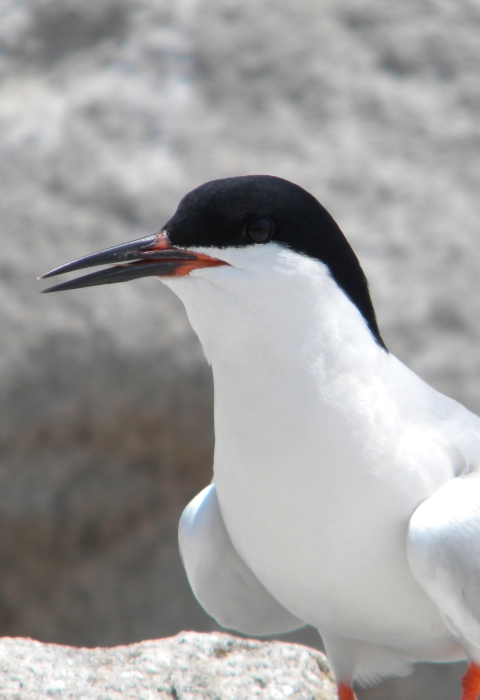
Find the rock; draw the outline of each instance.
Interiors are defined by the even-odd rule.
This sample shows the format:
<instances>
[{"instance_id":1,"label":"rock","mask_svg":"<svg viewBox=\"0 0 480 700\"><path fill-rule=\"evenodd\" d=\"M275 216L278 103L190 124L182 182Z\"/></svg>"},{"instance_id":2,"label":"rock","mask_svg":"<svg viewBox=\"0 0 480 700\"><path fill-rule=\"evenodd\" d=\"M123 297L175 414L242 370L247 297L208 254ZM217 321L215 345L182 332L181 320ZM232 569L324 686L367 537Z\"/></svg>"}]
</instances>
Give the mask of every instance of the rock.
<instances>
[{"instance_id":1,"label":"rock","mask_svg":"<svg viewBox=\"0 0 480 700\"><path fill-rule=\"evenodd\" d=\"M87 649L47 644L20 638L5 638L0 641L0 695L3 700L35 700L40 697L98 700L132 699L153 700L246 700L253 698L260 700L335 700L337 696L335 684L326 659L323 654L299 645L255 641L218 633L208 634L183 632L175 637L112 648Z\"/></svg>"}]
</instances>

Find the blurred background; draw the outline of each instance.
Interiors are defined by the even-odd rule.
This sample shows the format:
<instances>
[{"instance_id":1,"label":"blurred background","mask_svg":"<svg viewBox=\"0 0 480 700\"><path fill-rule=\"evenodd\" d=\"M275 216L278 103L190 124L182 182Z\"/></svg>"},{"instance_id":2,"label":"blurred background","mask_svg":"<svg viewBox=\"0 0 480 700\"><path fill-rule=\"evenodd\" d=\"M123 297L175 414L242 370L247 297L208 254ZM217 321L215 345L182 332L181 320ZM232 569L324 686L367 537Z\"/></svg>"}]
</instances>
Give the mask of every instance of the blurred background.
<instances>
[{"instance_id":1,"label":"blurred background","mask_svg":"<svg viewBox=\"0 0 480 700\"><path fill-rule=\"evenodd\" d=\"M314 193L338 221L356 251L369 278L383 336L390 349L435 387L480 412L480 9L478 0L81 0L0 0L0 633L76 645L114 645L173 634L182 629L210 630L216 627L192 598L178 555L175 529L184 504L210 480L213 444L211 375L178 299L154 279L39 297L36 277L52 267L92 251L155 232L171 216L182 194L209 178L264 172L291 179ZM412 678L390 682L361 696L370 700L452 700L458 696L461 666L422 666ZM313 629L294 637L318 645Z\"/></svg>"}]
</instances>

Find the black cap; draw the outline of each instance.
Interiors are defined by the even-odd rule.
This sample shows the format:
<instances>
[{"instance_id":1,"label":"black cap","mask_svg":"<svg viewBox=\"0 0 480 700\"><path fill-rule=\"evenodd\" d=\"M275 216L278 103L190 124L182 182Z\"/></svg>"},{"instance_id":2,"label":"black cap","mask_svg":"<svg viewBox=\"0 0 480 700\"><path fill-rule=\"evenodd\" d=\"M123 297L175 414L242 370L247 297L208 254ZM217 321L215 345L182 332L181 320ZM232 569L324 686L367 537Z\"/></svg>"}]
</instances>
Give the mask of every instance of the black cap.
<instances>
[{"instance_id":1,"label":"black cap","mask_svg":"<svg viewBox=\"0 0 480 700\"><path fill-rule=\"evenodd\" d=\"M272 240L292 250L320 260L327 265L334 280L361 312L377 343L386 349L380 334L365 275L355 254L336 222L323 206L310 194L299 186L281 178L264 175L251 175L210 181L193 190L182 199L174 215L162 228L168 232L171 245L185 247L242 247Z\"/></svg>"}]
</instances>

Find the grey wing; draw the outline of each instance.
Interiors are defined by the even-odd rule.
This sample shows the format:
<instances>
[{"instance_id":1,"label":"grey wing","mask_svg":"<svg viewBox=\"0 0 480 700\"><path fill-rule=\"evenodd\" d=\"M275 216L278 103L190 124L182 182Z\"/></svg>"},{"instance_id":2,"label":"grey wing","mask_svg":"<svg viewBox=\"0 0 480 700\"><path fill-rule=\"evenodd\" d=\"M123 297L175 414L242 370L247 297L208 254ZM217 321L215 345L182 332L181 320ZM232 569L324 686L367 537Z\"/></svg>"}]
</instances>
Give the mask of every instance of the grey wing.
<instances>
[{"instance_id":1,"label":"grey wing","mask_svg":"<svg viewBox=\"0 0 480 700\"><path fill-rule=\"evenodd\" d=\"M236 551L225 527L218 503L215 485L211 484L193 499L184 510L179 525L179 542L182 558L192 590L202 606L221 625L249 635L264 635L281 633L302 627L306 624L286 610L263 586Z\"/></svg>"},{"instance_id":2,"label":"grey wing","mask_svg":"<svg viewBox=\"0 0 480 700\"><path fill-rule=\"evenodd\" d=\"M430 597L438 606L447 625L470 656L480 662L480 474L472 473L466 476L455 478L448 482L417 508L410 521L407 546L408 559L412 573Z\"/></svg>"}]
</instances>

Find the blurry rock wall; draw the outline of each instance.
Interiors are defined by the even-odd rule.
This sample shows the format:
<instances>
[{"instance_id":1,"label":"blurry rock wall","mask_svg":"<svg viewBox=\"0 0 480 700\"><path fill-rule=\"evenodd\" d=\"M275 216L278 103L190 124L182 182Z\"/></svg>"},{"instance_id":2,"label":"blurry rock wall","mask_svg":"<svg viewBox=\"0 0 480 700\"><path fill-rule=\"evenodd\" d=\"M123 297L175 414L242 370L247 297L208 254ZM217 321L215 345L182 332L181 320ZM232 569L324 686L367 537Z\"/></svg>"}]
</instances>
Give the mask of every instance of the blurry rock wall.
<instances>
[{"instance_id":1,"label":"blurry rock wall","mask_svg":"<svg viewBox=\"0 0 480 700\"><path fill-rule=\"evenodd\" d=\"M153 279L39 297L37 275L77 256L156 231L173 212L182 194L209 178L250 173L269 173L292 179L315 194L337 219L359 256L369 279L383 334L389 348L435 386L480 412L480 195L480 7L476 0L278 0L0 0L0 634L31 636L42 640L89 645L108 645L173 634L181 628L213 628L191 596L177 554L176 527L183 504L210 479L213 441L211 374L178 300ZM401 684L389 689L389 699L404 697ZM434 697L440 700L447 685L444 678Z\"/></svg>"}]
</instances>

